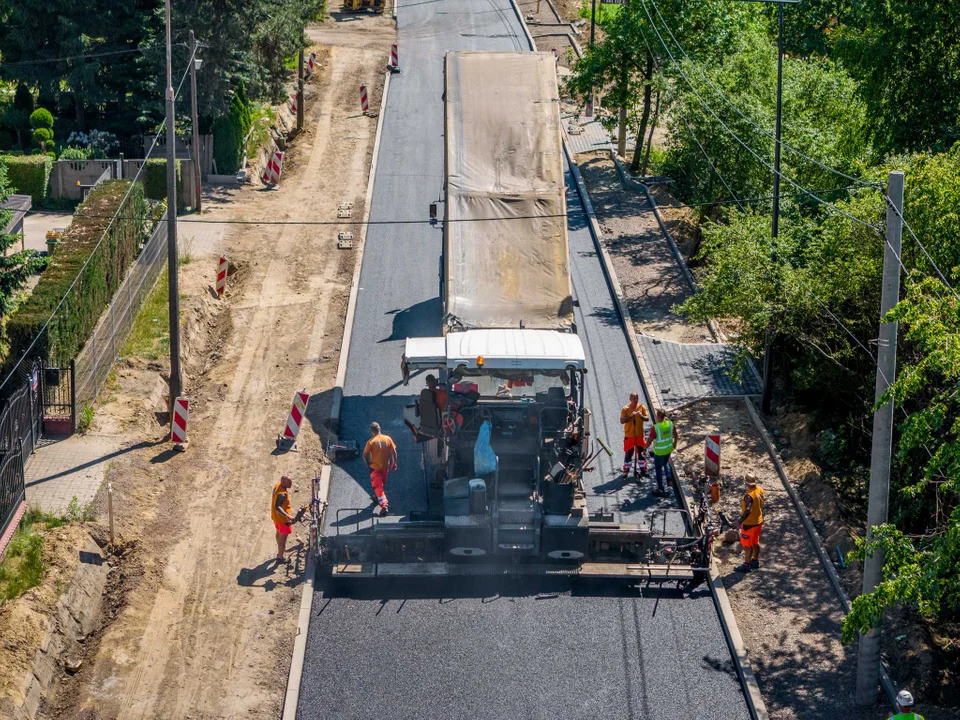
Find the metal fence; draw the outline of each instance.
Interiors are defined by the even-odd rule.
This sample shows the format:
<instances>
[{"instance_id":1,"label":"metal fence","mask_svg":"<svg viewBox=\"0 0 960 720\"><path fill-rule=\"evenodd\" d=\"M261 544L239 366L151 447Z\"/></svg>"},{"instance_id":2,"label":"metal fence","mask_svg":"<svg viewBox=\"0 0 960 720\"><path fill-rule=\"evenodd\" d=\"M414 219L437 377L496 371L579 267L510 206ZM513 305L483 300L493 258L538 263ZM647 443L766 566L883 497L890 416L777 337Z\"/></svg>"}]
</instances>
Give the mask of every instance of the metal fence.
<instances>
[{"instance_id":1,"label":"metal fence","mask_svg":"<svg viewBox=\"0 0 960 720\"><path fill-rule=\"evenodd\" d=\"M167 228L166 213L144 246L128 274L96 328L75 361L75 402L77 411L93 401L105 383L111 369L117 360L119 349L128 336L140 308L147 294L151 291L167 263Z\"/></svg>"},{"instance_id":2,"label":"metal fence","mask_svg":"<svg viewBox=\"0 0 960 720\"><path fill-rule=\"evenodd\" d=\"M25 495L24 478L25 459L32 453L41 433L43 416L42 366L36 360L18 381L16 388L3 401L0 412L0 536L4 532Z\"/></svg>"}]
</instances>

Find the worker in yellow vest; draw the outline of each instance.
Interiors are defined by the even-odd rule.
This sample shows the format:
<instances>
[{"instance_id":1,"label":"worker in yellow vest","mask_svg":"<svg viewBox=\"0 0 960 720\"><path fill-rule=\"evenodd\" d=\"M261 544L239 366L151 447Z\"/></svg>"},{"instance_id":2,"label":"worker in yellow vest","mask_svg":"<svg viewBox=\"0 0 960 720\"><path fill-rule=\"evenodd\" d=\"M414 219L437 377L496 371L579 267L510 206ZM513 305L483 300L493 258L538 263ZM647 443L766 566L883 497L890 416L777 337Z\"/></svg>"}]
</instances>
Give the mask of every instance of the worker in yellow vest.
<instances>
[{"instance_id":1,"label":"worker in yellow vest","mask_svg":"<svg viewBox=\"0 0 960 720\"><path fill-rule=\"evenodd\" d=\"M657 408L655 412L656 421L651 428L648 438L647 447L653 446L655 472L657 488L653 491L655 495L663 496L667 494L665 486L665 472L669 462L670 456L676 445L678 438L677 430L672 422L667 417L666 411L662 408Z\"/></svg>"},{"instance_id":2,"label":"worker in yellow vest","mask_svg":"<svg viewBox=\"0 0 960 720\"><path fill-rule=\"evenodd\" d=\"M891 716L891 720L924 720L923 716L913 712L914 699L911 693L907 690L901 690L898 694L896 700L897 707L899 712L895 715Z\"/></svg>"},{"instance_id":3,"label":"worker in yellow vest","mask_svg":"<svg viewBox=\"0 0 960 720\"><path fill-rule=\"evenodd\" d=\"M745 478L746 491L741 500L741 514L737 523L737 527L740 531L740 541L744 551L744 562L735 568L736 571L746 573L759 568L760 536L764 519L763 512L765 497L763 488L759 486L757 477L749 473Z\"/></svg>"}]
</instances>

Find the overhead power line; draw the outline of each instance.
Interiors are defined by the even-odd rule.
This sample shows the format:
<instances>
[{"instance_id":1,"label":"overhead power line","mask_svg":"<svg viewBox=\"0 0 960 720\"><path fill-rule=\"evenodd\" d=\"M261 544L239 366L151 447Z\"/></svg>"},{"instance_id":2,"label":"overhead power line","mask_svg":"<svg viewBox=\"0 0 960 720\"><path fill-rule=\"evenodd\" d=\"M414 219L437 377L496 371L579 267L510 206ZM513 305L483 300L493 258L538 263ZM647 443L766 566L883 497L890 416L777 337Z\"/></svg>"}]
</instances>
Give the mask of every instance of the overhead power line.
<instances>
[{"instance_id":1,"label":"overhead power line","mask_svg":"<svg viewBox=\"0 0 960 720\"><path fill-rule=\"evenodd\" d=\"M109 222L92 250L63 295L44 323L40 330L14 366L0 384L0 391L16 373L16 371L27 358L39 339L47 329L54 316L58 312L106 237L114 222L122 217L119 212L111 216L101 216L111 218ZM128 198L137 180L147 165L145 161L139 168L118 207L122 207ZM187 67L176 90L175 97L179 95L194 60L196 50L195 48L188 62ZM165 120L160 126L152 141L151 146L146 155L145 160L149 158L156 146L165 125Z\"/></svg>"},{"instance_id":2,"label":"overhead power line","mask_svg":"<svg viewBox=\"0 0 960 720\"><path fill-rule=\"evenodd\" d=\"M783 149L787 150L827 171L835 174L863 187L878 187L877 183L866 182L827 165L816 159L809 156L797 149L792 147L782 140L777 141L775 135L761 126L746 114L736 105L728 97L700 68L698 64L692 60L675 36L662 15L656 3L651 0L655 11L665 29L679 50L697 73L717 94L720 98L736 112L739 116L756 129L779 144Z\"/></svg>"},{"instance_id":3,"label":"overhead power line","mask_svg":"<svg viewBox=\"0 0 960 720\"><path fill-rule=\"evenodd\" d=\"M67 62L78 60L87 60L105 57L133 54L141 54L148 51L160 49L158 48L132 48L130 49L112 51L51 58L38 58L34 59L0 63L0 68L27 65Z\"/></svg>"}]
</instances>

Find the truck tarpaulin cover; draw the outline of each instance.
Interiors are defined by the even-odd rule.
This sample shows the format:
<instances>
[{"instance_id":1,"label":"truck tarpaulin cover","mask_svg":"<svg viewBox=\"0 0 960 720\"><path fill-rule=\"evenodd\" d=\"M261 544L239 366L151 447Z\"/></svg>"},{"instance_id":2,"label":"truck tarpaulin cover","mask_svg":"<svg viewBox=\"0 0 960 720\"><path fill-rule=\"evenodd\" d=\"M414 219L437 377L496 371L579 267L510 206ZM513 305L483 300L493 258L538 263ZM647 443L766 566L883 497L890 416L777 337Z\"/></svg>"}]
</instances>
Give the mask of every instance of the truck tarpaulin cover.
<instances>
[{"instance_id":1,"label":"truck tarpaulin cover","mask_svg":"<svg viewBox=\"0 0 960 720\"><path fill-rule=\"evenodd\" d=\"M447 198L444 231L446 328L510 328L567 329L573 322L556 65L551 53L462 52L445 55L445 117Z\"/></svg>"}]
</instances>

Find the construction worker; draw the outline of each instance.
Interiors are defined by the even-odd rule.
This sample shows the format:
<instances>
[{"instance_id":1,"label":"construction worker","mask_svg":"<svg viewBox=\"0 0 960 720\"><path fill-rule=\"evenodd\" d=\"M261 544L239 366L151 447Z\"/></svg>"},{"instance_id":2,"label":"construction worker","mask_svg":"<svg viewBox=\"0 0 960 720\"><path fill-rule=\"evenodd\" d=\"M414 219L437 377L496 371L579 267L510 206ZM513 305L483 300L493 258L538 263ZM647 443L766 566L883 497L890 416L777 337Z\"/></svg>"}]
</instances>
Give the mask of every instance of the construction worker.
<instances>
[{"instance_id":1,"label":"construction worker","mask_svg":"<svg viewBox=\"0 0 960 720\"><path fill-rule=\"evenodd\" d=\"M653 491L655 495L663 496L667 494L665 486L665 473L672 452L677 444L678 436L676 428L668 418L666 412L663 408L657 408L655 412L656 421L649 432L647 447L653 446L654 452L654 459L657 488Z\"/></svg>"},{"instance_id":2,"label":"construction worker","mask_svg":"<svg viewBox=\"0 0 960 720\"><path fill-rule=\"evenodd\" d=\"M363 458L370 470L370 476L376 502L379 506L379 517L387 516L389 511L388 500L384 490L389 470L397 471L397 452L393 439L382 433L378 422L372 422L369 426L371 437L366 443L363 453Z\"/></svg>"},{"instance_id":3,"label":"construction worker","mask_svg":"<svg viewBox=\"0 0 960 720\"><path fill-rule=\"evenodd\" d=\"M434 403L441 414L446 408L448 395L446 390L440 387L435 376L429 373L425 379L426 389L433 393Z\"/></svg>"},{"instance_id":4,"label":"construction worker","mask_svg":"<svg viewBox=\"0 0 960 720\"><path fill-rule=\"evenodd\" d=\"M620 420L624 430L624 459L622 473L624 479L628 477L631 466L633 464L634 477L646 476L647 472L646 457L646 446L644 440L644 423L648 416L646 407L640 403L638 393L632 392L629 397L629 403L621 409Z\"/></svg>"},{"instance_id":5,"label":"construction worker","mask_svg":"<svg viewBox=\"0 0 960 720\"><path fill-rule=\"evenodd\" d=\"M736 524L740 532L740 542L744 552L744 562L735 568L736 571L744 573L759 569L760 537L763 521L763 508L765 500L764 490L759 486L756 476L749 474L745 476L746 491L741 500L741 514Z\"/></svg>"},{"instance_id":6,"label":"construction worker","mask_svg":"<svg viewBox=\"0 0 960 720\"><path fill-rule=\"evenodd\" d=\"M291 528L295 519L291 513L290 492L292 485L292 480L289 476L283 475L273 489L271 505L271 517L276 529L276 539L278 551L275 559L279 562L285 562L285 549L287 538L292 532Z\"/></svg>"},{"instance_id":7,"label":"construction worker","mask_svg":"<svg viewBox=\"0 0 960 720\"><path fill-rule=\"evenodd\" d=\"M924 720L923 716L913 712L914 699L911 693L907 690L901 690L896 697L896 702L899 713L891 716L891 720Z\"/></svg>"}]
</instances>

